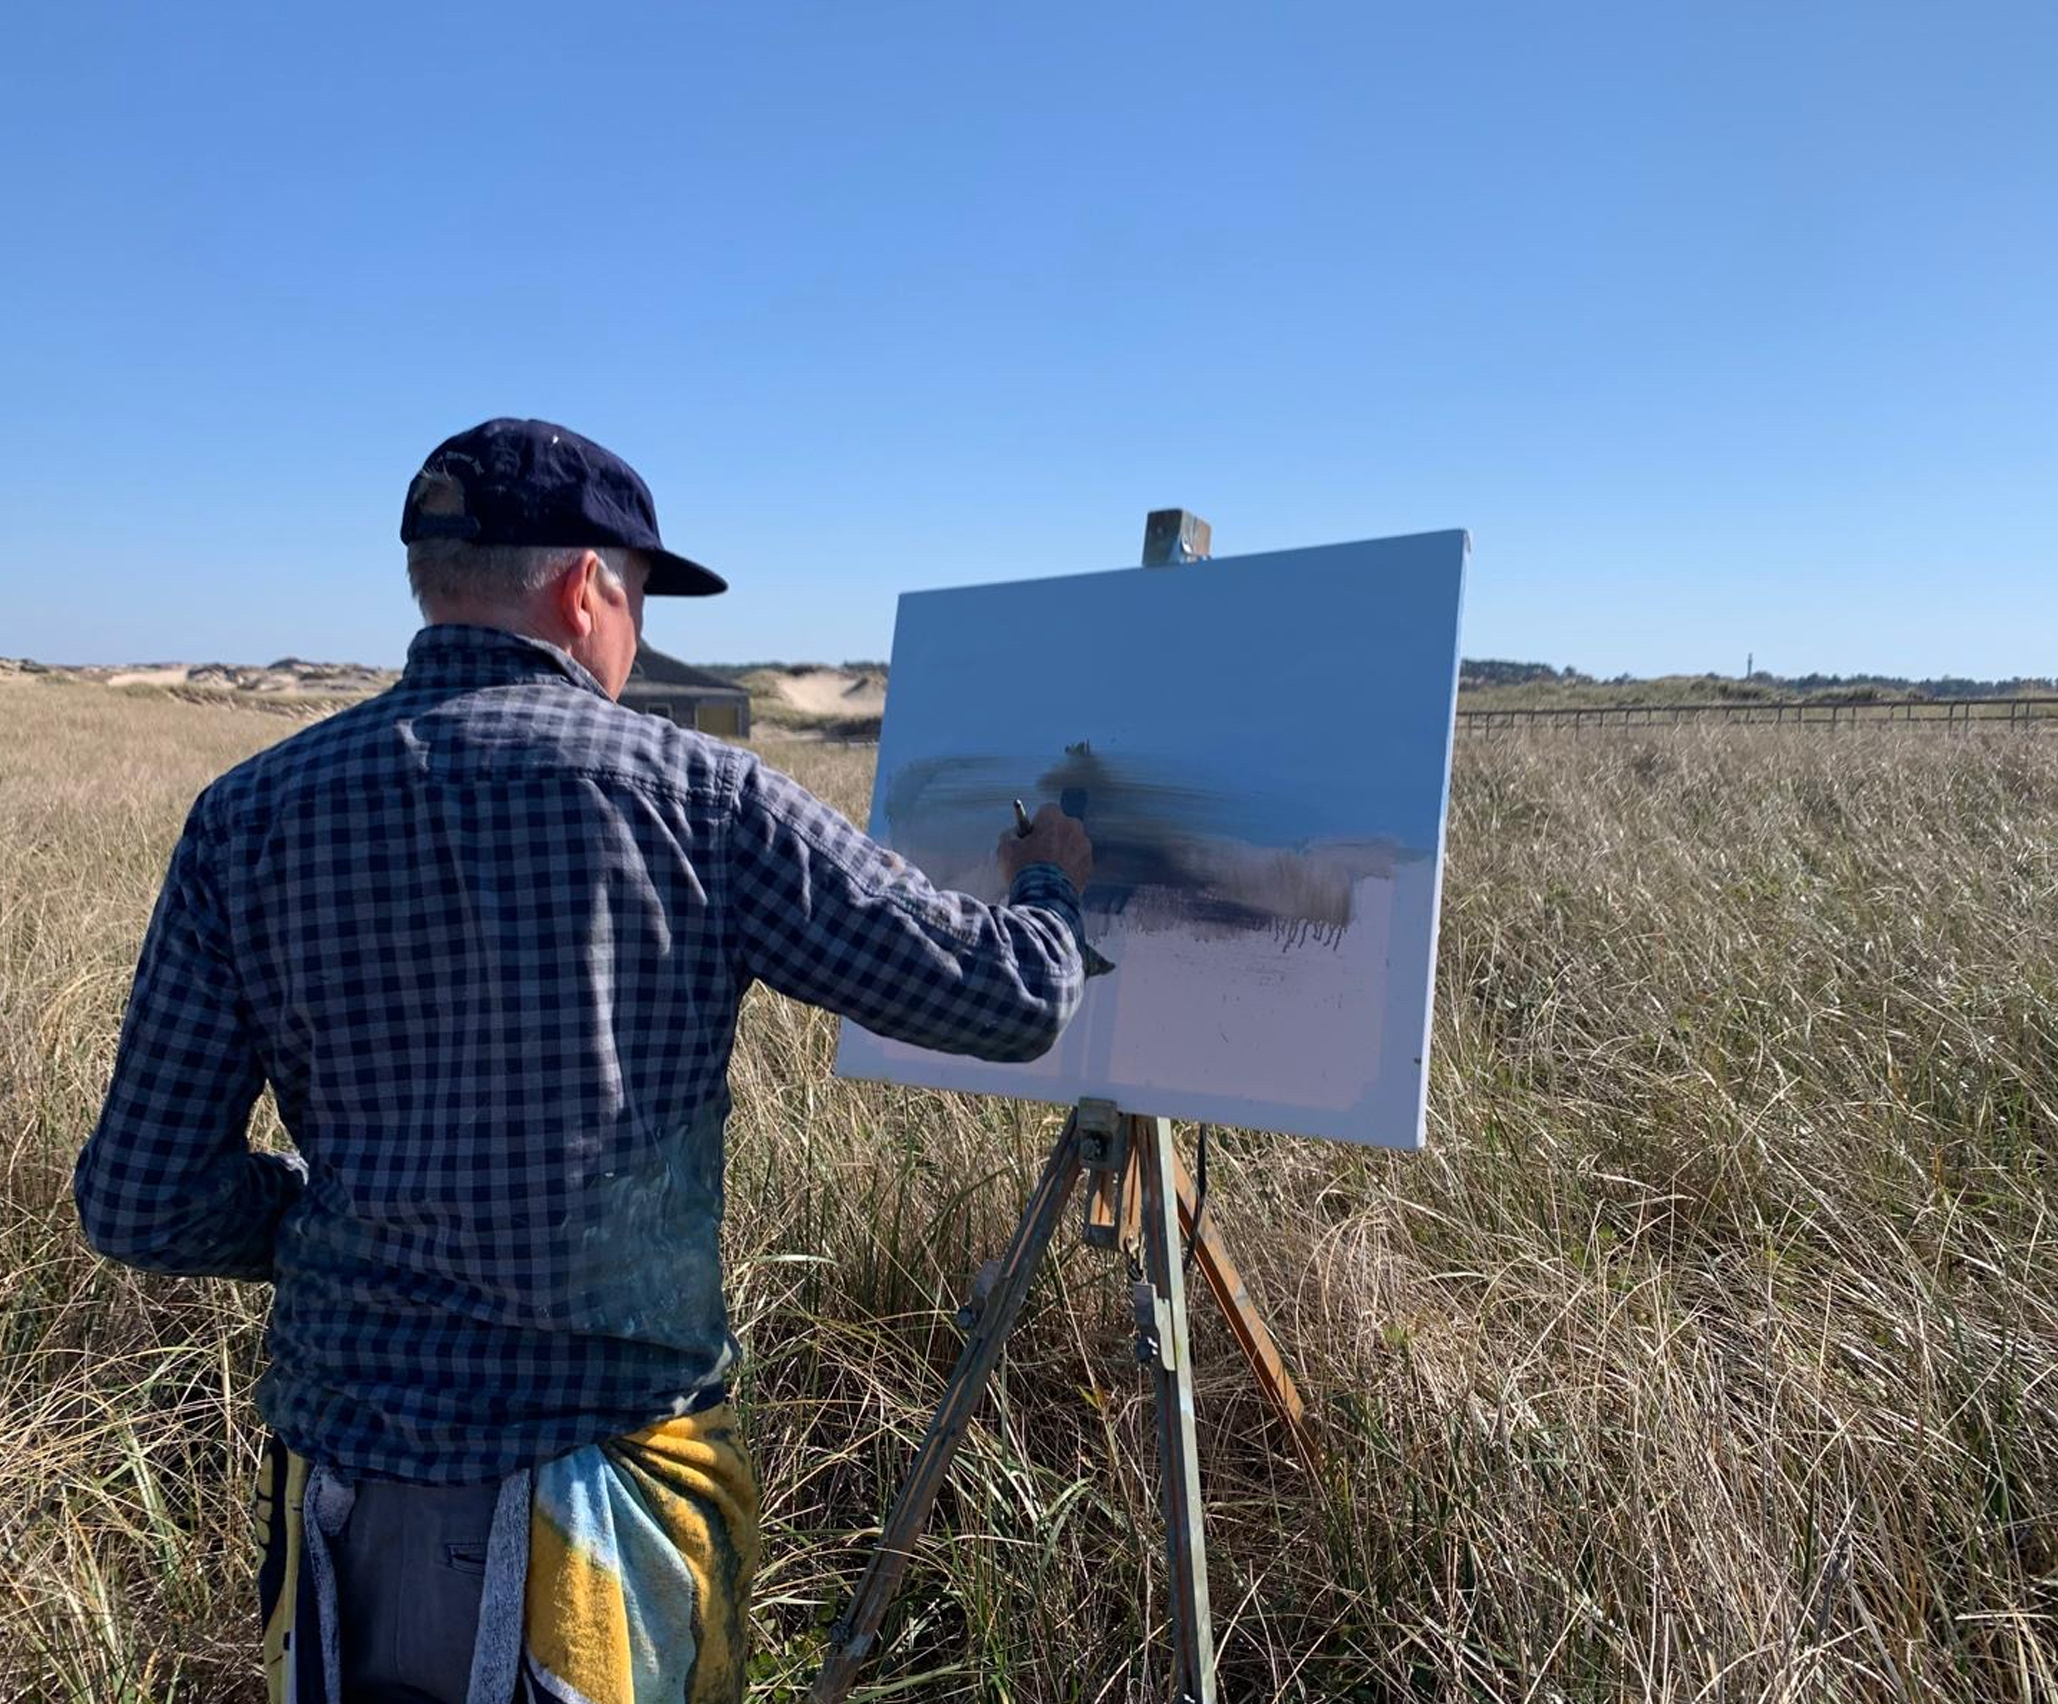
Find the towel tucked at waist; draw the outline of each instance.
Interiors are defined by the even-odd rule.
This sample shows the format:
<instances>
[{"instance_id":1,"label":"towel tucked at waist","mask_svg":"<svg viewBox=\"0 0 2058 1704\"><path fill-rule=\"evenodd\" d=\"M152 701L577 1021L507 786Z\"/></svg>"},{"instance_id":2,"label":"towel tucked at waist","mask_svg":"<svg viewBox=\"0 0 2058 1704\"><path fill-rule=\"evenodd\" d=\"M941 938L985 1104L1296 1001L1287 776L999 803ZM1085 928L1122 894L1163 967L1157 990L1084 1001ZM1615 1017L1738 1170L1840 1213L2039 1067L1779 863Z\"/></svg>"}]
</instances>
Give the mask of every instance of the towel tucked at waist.
<instances>
[{"instance_id":1,"label":"towel tucked at waist","mask_svg":"<svg viewBox=\"0 0 2058 1704\"><path fill-rule=\"evenodd\" d=\"M747 1593L758 1562L758 1501L754 1477L726 1402L561 1456L508 1477L500 1486L488 1548L468 1704L732 1704L743 1696ZM347 1522L355 1488L273 1440L260 1470L256 1503L262 1558L258 1577L270 1704L341 1704L341 1653L330 1545Z\"/></svg>"}]
</instances>

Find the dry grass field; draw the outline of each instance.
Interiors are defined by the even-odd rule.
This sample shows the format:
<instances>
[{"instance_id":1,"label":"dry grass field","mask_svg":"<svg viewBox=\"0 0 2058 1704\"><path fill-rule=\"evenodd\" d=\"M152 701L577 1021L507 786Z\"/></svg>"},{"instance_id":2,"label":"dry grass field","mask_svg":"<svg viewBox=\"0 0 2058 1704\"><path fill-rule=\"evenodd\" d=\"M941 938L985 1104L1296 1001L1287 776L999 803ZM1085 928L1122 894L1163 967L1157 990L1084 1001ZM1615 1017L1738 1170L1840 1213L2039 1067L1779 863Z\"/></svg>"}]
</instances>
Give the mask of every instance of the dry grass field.
<instances>
[{"instance_id":1,"label":"dry grass field","mask_svg":"<svg viewBox=\"0 0 2058 1704\"><path fill-rule=\"evenodd\" d=\"M1712 731L1465 745L1454 787L1428 1151L1410 1158L1229 1132L1215 1139L1211 1199L1322 1420L1330 1457L1317 1476L1291 1459L1204 1302L1196 1310L1213 1587L1225 1700L1941 1700L2025 1704L2058 1696L2058 736ZM108 1070L133 954L169 847L193 792L232 760L292 730L280 717L25 677L0 682L0 1687L0 1698L158 1703L258 1698L245 1520L265 1291L248 1285L143 1278L94 1261L77 1239L68 1176ZM735 1069L729 1241L733 1311L750 1356L741 1398L768 1495L756 1699L795 1699L956 1350L950 1318L972 1268L1001 1245L1056 1124L1050 1110L831 1081L828 1018L754 995ZM1117 1276L1066 1232L860 1695L891 1700L1139 1701L1162 1697L1161 1591L1149 1424ZM800 743L770 751L847 811L863 807L870 752Z\"/></svg>"}]
</instances>

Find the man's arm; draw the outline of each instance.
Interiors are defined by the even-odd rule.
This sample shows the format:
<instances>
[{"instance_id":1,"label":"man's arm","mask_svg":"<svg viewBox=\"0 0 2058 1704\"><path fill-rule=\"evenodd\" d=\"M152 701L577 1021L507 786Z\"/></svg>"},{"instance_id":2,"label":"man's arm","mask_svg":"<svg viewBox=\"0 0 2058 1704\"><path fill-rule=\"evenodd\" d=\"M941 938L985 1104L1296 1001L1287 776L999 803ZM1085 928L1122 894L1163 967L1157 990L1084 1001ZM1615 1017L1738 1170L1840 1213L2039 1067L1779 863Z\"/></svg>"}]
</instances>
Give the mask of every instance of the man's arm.
<instances>
[{"instance_id":1,"label":"man's arm","mask_svg":"<svg viewBox=\"0 0 2058 1704\"><path fill-rule=\"evenodd\" d=\"M1083 923L1073 882L1053 863L1032 863L1020 872L1004 907L936 889L920 872L858 831L791 779L747 758L731 826L729 869L746 970L781 993L842 1013L878 1034L930 1048L1006 1062L1036 1058L1052 1046L1084 992Z\"/></svg>"},{"instance_id":2,"label":"man's arm","mask_svg":"<svg viewBox=\"0 0 2058 1704\"><path fill-rule=\"evenodd\" d=\"M77 1163L73 1189L85 1236L98 1252L130 1265L176 1273L271 1279L277 1222L303 1189L305 1170L298 1158L249 1152L246 1124L264 1077L227 949L226 928L209 872L201 805L196 805L176 850L146 938L128 1006L112 1080L99 1122Z\"/></svg>"}]
</instances>

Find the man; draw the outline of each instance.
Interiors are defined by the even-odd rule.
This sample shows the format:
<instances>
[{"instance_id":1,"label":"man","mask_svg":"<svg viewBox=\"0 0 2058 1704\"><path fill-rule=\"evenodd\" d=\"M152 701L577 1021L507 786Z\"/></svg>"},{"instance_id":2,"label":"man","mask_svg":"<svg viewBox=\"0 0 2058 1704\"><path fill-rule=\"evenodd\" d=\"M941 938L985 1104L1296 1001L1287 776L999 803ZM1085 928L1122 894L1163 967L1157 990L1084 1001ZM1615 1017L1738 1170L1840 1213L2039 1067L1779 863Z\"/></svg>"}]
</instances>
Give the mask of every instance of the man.
<instances>
[{"instance_id":1,"label":"man","mask_svg":"<svg viewBox=\"0 0 2058 1704\"><path fill-rule=\"evenodd\" d=\"M267 1671L275 1699L393 1701L583 1697L597 1704L741 1697L744 1604L756 1552L756 1491L722 1394L737 1348L725 1322L717 1248L730 1056L739 1000L753 980L917 1044L1003 1060L1035 1057L1054 1042L1083 990L1080 896L1091 866L1084 832L1052 807L998 841L1008 904L942 892L757 757L615 704L637 650L645 596L716 594L725 582L661 545L649 490L624 462L548 422L497 419L444 442L411 484L401 520L411 583L426 619L397 686L239 765L200 795L177 845L139 964L106 1107L77 1167L76 1202L94 1247L138 1267L276 1283L259 1405L275 1436L259 1491ZM246 1116L267 1080L297 1154L251 1154Z\"/></svg>"}]
</instances>

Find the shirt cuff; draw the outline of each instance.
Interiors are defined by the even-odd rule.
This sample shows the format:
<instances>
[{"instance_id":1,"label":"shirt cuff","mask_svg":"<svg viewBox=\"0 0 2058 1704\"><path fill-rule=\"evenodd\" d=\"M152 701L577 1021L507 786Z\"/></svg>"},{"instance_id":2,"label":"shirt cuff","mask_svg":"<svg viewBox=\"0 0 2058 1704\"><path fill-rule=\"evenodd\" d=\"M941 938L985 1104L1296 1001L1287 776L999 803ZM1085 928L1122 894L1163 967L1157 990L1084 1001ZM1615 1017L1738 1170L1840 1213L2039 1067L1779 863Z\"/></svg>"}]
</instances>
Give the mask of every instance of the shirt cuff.
<instances>
[{"instance_id":1,"label":"shirt cuff","mask_svg":"<svg viewBox=\"0 0 2058 1704\"><path fill-rule=\"evenodd\" d=\"M1037 862L1023 867L1014 879L1008 902L1011 906L1034 906L1056 912L1063 918L1083 958L1087 952L1081 897L1060 865L1048 862Z\"/></svg>"}]
</instances>

